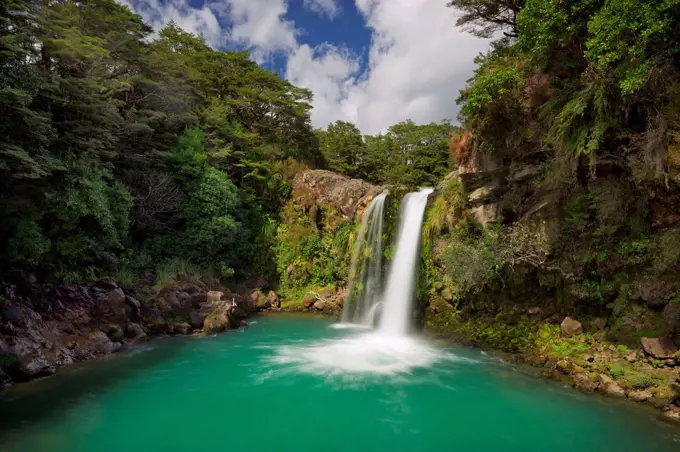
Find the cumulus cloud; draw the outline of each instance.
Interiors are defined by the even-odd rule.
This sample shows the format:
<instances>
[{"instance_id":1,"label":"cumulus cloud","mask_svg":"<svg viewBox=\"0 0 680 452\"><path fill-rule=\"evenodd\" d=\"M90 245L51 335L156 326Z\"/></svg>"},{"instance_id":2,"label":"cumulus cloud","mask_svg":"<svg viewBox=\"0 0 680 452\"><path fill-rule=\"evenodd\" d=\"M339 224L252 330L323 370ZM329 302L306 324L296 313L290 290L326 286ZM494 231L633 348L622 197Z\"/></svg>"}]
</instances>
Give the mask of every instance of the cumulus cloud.
<instances>
[{"instance_id":1,"label":"cumulus cloud","mask_svg":"<svg viewBox=\"0 0 680 452\"><path fill-rule=\"evenodd\" d=\"M445 0L355 0L355 5L372 31L372 38L368 50L368 67L360 74L359 58L342 46L327 44L311 47L300 40L303 31L286 18L290 0L210 0L200 8L193 8L180 0L122 0L143 16L155 29L172 20L186 30L203 34L210 45L220 47L229 44L250 49L254 59L261 63L275 53L286 58L285 77L295 84L312 90L314 94L312 121L316 127L326 127L330 122L340 119L355 122L364 133L377 133L398 122L409 118L420 123L456 118L459 109L454 100L473 72L475 55L488 49L489 42L472 36L455 27L455 10L445 7ZM304 0L305 7L333 18L340 9L336 0Z\"/></svg>"},{"instance_id":2,"label":"cumulus cloud","mask_svg":"<svg viewBox=\"0 0 680 452\"><path fill-rule=\"evenodd\" d=\"M212 3L211 6L227 21L232 24L230 36L232 41L251 50L255 59L260 62L269 55L276 52L290 53L298 46L297 39L297 32L292 21L284 19L288 6L286 0L223 0Z\"/></svg>"},{"instance_id":3,"label":"cumulus cloud","mask_svg":"<svg viewBox=\"0 0 680 452\"><path fill-rule=\"evenodd\" d=\"M129 6L131 10L142 16L145 22L157 30L161 28L171 21L175 22L178 26L186 31L203 35L207 43L213 47L217 47L223 44L227 38L213 10L205 5L199 9L189 6L188 2L181 0L118 0L123 4Z\"/></svg>"},{"instance_id":4,"label":"cumulus cloud","mask_svg":"<svg viewBox=\"0 0 680 452\"><path fill-rule=\"evenodd\" d=\"M303 0L304 7L311 11L315 12L323 16L326 16L330 19L334 19L340 12L340 8L335 0Z\"/></svg>"}]
</instances>

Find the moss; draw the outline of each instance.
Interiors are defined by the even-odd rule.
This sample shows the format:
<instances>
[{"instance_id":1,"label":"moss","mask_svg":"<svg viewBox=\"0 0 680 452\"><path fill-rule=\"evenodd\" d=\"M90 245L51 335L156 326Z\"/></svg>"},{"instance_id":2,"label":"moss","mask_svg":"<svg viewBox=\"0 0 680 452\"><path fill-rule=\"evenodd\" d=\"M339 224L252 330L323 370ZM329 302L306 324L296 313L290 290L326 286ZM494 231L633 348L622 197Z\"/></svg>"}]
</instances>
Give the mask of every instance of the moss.
<instances>
[{"instance_id":1,"label":"moss","mask_svg":"<svg viewBox=\"0 0 680 452\"><path fill-rule=\"evenodd\" d=\"M16 355L4 352L0 352L0 369L9 370L13 368L18 364L18 360Z\"/></svg>"},{"instance_id":2,"label":"moss","mask_svg":"<svg viewBox=\"0 0 680 452\"><path fill-rule=\"evenodd\" d=\"M664 375L649 370L645 371L640 370L627 363L613 363L608 365L608 370L611 376L625 389L647 389L662 386L668 384L668 378Z\"/></svg>"}]
</instances>

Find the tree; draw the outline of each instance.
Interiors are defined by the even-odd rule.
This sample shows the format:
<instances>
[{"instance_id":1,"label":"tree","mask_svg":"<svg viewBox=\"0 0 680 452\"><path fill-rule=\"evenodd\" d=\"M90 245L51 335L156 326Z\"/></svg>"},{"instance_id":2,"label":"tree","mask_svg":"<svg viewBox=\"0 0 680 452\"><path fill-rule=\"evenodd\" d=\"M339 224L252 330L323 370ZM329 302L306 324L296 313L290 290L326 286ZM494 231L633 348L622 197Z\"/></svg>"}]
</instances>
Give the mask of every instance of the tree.
<instances>
[{"instance_id":1,"label":"tree","mask_svg":"<svg viewBox=\"0 0 680 452\"><path fill-rule=\"evenodd\" d=\"M331 170L344 173L353 176L357 176L357 170L360 165L365 152L365 148L361 132L354 124L340 120L328 125L327 131L316 131L320 150L325 159L328 166Z\"/></svg>"},{"instance_id":2,"label":"tree","mask_svg":"<svg viewBox=\"0 0 680 452\"><path fill-rule=\"evenodd\" d=\"M451 0L448 4L449 7L453 7L460 10L462 14L457 21L457 25L462 27L474 35L483 38L489 38L501 30L506 38L515 38L518 36L517 23L517 17L519 13L524 6L526 0Z\"/></svg>"}]
</instances>

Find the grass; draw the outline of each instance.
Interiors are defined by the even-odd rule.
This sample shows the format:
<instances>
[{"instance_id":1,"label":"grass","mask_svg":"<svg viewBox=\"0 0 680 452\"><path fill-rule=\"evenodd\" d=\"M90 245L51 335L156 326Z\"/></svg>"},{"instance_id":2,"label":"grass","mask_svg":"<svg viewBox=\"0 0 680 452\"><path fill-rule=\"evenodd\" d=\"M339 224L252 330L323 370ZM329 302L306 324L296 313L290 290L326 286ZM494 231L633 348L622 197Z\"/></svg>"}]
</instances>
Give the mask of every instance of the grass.
<instances>
[{"instance_id":1,"label":"grass","mask_svg":"<svg viewBox=\"0 0 680 452\"><path fill-rule=\"evenodd\" d=\"M161 263L156 269L154 289L158 291L163 288L184 280L193 281L200 280L205 272L197 266L192 263L188 260L178 258L174 258Z\"/></svg>"}]
</instances>

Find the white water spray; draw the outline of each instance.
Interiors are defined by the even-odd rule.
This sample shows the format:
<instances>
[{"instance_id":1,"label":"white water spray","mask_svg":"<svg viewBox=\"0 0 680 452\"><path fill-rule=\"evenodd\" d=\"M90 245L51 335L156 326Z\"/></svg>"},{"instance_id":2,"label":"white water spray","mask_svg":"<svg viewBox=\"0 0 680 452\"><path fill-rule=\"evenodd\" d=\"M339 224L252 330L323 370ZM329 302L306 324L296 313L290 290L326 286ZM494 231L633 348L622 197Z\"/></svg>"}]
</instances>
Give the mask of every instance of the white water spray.
<instances>
[{"instance_id":1,"label":"white water spray","mask_svg":"<svg viewBox=\"0 0 680 452\"><path fill-rule=\"evenodd\" d=\"M373 198L362 221L353 250L349 278L349 295L343 309L342 322L369 325L373 323L373 317L377 307L382 288L383 243L384 207L387 191ZM359 265L361 263L361 273L356 275Z\"/></svg>"},{"instance_id":2,"label":"white water spray","mask_svg":"<svg viewBox=\"0 0 680 452\"><path fill-rule=\"evenodd\" d=\"M428 196L433 191L430 187L414 193L410 193L404 198L396 247L389 274L385 292L383 310L380 325L380 333L392 335L404 335L408 332L411 315L411 303L414 293L421 229Z\"/></svg>"}]
</instances>

